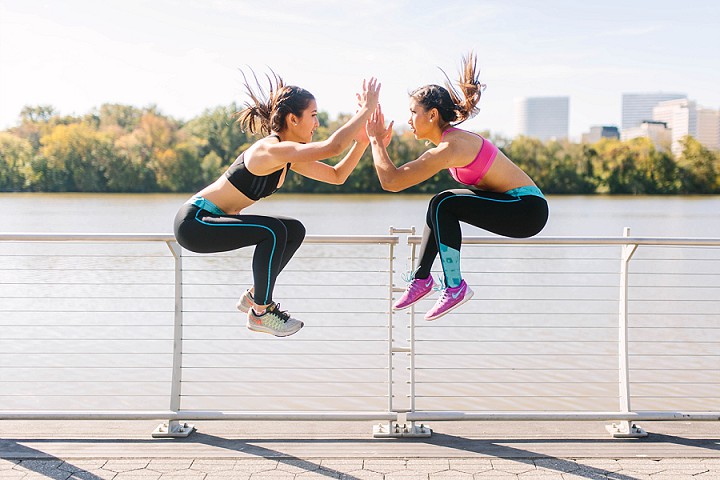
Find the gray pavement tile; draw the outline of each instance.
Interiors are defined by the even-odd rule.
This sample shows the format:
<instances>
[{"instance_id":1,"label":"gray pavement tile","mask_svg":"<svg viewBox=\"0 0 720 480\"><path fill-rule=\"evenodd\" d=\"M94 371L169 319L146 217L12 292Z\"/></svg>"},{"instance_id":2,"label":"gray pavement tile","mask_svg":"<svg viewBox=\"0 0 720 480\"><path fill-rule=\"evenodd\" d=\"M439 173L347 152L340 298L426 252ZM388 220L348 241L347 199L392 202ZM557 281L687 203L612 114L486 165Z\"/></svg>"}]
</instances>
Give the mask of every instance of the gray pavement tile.
<instances>
[{"instance_id":1,"label":"gray pavement tile","mask_svg":"<svg viewBox=\"0 0 720 480\"><path fill-rule=\"evenodd\" d=\"M462 459L449 459L449 465L451 470L463 473L479 473L492 470L493 469L492 464L490 459L460 458Z\"/></svg>"},{"instance_id":2,"label":"gray pavement tile","mask_svg":"<svg viewBox=\"0 0 720 480\"><path fill-rule=\"evenodd\" d=\"M446 471L450 469L449 460L445 459L432 459L412 458L407 460L406 465L406 469L418 472L434 473Z\"/></svg>"},{"instance_id":3,"label":"gray pavement tile","mask_svg":"<svg viewBox=\"0 0 720 480\"><path fill-rule=\"evenodd\" d=\"M0 471L13 469L20 461L21 460L17 460L5 459L0 458Z\"/></svg>"},{"instance_id":4,"label":"gray pavement tile","mask_svg":"<svg viewBox=\"0 0 720 480\"><path fill-rule=\"evenodd\" d=\"M720 470L713 470L715 471L710 471L700 474L696 475L693 477L694 479L707 480L715 480L720 479Z\"/></svg>"},{"instance_id":5,"label":"gray pavement tile","mask_svg":"<svg viewBox=\"0 0 720 480\"><path fill-rule=\"evenodd\" d=\"M518 475L518 480L563 480L563 477L562 473L554 473L546 471L534 471L532 472L526 472Z\"/></svg>"},{"instance_id":6,"label":"gray pavement tile","mask_svg":"<svg viewBox=\"0 0 720 480\"><path fill-rule=\"evenodd\" d=\"M662 472L664 473L649 476L654 480L693 480L695 477L692 475L681 474L675 473L668 473Z\"/></svg>"},{"instance_id":7,"label":"gray pavement tile","mask_svg":"<svg viewBox=\"0 0 720 480\"><path fill-rule=\"evenodd\" d=\"M517 480L518 476L512 473L492 470L492 471L481 472L473 475L474 480Z\"/></svg>"},{"instance_id":8,"label":"gray pavement tile","mask_svg":"<svg viewBox=\"0 0 720 480\"><path fill-rule=\"evenodd\" d=\"M609 473L607 476L608 480L651 480L652 476L648 474L626 470L621 470L623 471Z\"/></svg>"},{"instance_id":9,"label":"gray pavement tile","mask_svg":"<svg viewBox=\"0 0 720 480\"><path fill-rule=\"evenodd\" d=\"M73 460L65 460L62 464L58 466L58 469L67 471L72 473L77 472L90 470L94 470L102 468L107 461L106 459L75 459Z\"/></svg>"},{"instance_id":10,"label":"gray pavement tile","mask_svg":"<svg viewBox=\"0 0 720 480\"><path fill-rule=\"evenodd\" d=\"M99 469L89 469L87 470L82 470L77 472L73 472L69 478L73 480L112 480L117 474L117 472L107 470Z\"/></svg>"},{"instance_id":11,"label":"gray pavement tile","mask_svg":"<svg viewBox=\"0 0 720 480\"><path fill-rule=\"evenodd\" d=\"M397 471L402 471L406 469L406 459L365 459L363 469L380 473L389 473Z\"/></svg>"},{"instance_id":12,"label":"gray pavement tile","mask_svg":"<svg viewBox=\"0 0 720 480\"><path fill-rule=\"evenodd\" d=\"M428 480L428 473L411 471L406 470L404 471L398 471L384 474L384 480Z\"/></svg>"},{"instance_id":13,"label":"gray pavement tile","mask_svg":"<svg viewBox=\"0 0 720 480\"><path fill-rule=\"evenodd\" d=\"M607 475L603 474L590 473L586 475L578 475L574 473L563 473L562 476L563 480L607 480Z\"/></svg>"},{"instance_id":14,"label":"gray pavement tile","mask_svg":"<svg viewBox=\"0 0 720 480\"><path fill-rule=\"evenodd\" d=\"M124 472L116 475L113 480L133 480L137 479L150 480L158 480L163 473L149 470L135 470L137 471Z\"/></svg>"},{"instance_id":15,"label":"gray pavement tile","mask_svg":"<svg viewBox=\"0 0 720 480\"><path fill-rule=\"evenodd\" d=\"M506 459L490 459L494 470L510 473L517 474L536 470L536 467L533 461L529 460L518 460L518 461Z\"/></svg>"},{"instance_id":16,"label":"gray pavement tile","mask_svg":"<svg viewBox=\"0 0 720 480\"><path fill-rule=\"evenodd\" d=\"M315 471L320 469L320 461L312 461L297 459L283 459L278 461L277 470L292 473L300 473L308 471Z\"/></svg>"},{"instance_id":17,"label":"gray pavement tile","mask_svg":"<svg viewBox=\"0 0 720 480\"><path fill-rule=\"evenodd\" d=\"M468 473L455 470L445 470L445 471L430 473L428 478L431 480L451 480L459 479L457 480L469 479L473 479L473 474Z\"/></svg>"},{"instance_id":18,"label":"gray pavement tile","mask_svg":"<svg viewBox=\"0 0 720 480\"><path fill-rule=\"evenodd\" d=\"M16 470L39 473L50 472L56 470L63 462L62 460L57 459L53 460L23 460L13 468L17 469Z\"/></svg>"},{"instance_id":19,"label":"gray pavement tile","mask_svg":"<svg viewBox=\"0 0 720 480\"><path fill-rule=\"evenodd\" d=\"M321 469L326 469L332 471L336 471L342 473L346 473L355 470L362 470L363 466L363 459L359 458L357 459L322 459L320 462Z\"/></svg>"},{"instance_id":20,"label":"gray pavement tile","mask_svg":"<svg viewBox=\"0 0 720 480\"><path fill-rule=\"evenodd\" d=\"M163 473L190 469L193 463L193 459L174 459L163 458L159 459L151 459L146 468L156 472Z\"/></svg>"},{"instance_id":21,"label":"gray pavement tile","mask_svg":"<svg viewBox=\"0 0 720 480\"><path fill-rule=\"evenodd\" d=\"M238 459L232 470L254 472L267 471L276 469L278 465L278 461L269 459Z\"/></svg>"},{"instance_id":22,"label":"gray pavement tile","mask_svg":"<svg viewBox=\"0 0 720 480\"><path fill-rule=\"evenodd\" d=\"M217 459L195 459L191 464L190 469L196 471L208 473L212 472L229 471L233 470L237 463L237 460L233 459L223 459L219 458Z\"/></svg>"},{"instance_id":23,"label":"gray pavement tile","mask_svg":"<svg viewBox=\"0 0 720 480\"><path fill-rule=\"evenodd\" d=\"M342 480L383 480L384 476L382 473L365 470L355 470L342 475L340 478Z\"/></svg>"},{"instance_id":24,"label":"gray pavement tile","mask_svg":"<svg viewBox=\"0 0 720 480\"><path fill-rule=\"evenodd\" d=\"M295 475L295 480L325 480L338 479L342 477L343 473L339 472L335 472L320 470L316 471L310 471Z\"/></svg>"},{"instance_id":25,"label":"gray pavement tile","mask_svg":"<svg viewBox=\"0 0 720 480\"><path fill-rule=\"evenodd\" d=\"M161 474L160 480L204 480L207 474L200 472L192 472L188 473L180 472L170 472Z\"/></svg>"},{"instance_id":26,"label":"gray pavement tile","mask_svg":"<svg viewBox=\"0 0 720 480\"><path fill-rule=\"evenodd\" d=\"M0 480L8 480L21 479L27 475L28 471L10 470L0 470Z\"/></svg>"},{"instance_id":27,"label":"gray pavement tile","mask_svg":"<svg viewBox=\"0 0 720 480\"><path fill-rule=\"evenodd\" d=\"M595 470L605 472L614 472L619 471L623 468L616 460L610 459L575 459L575 463L576 463L582 468L584 467L588 470Z\"/></svg>"},{"instance_id":28,"label":"gray pavement tile","mask_svg":"<svg viewBox=\"0 0 720 480\"><path fill-rule=\"evenodd\" d=\"M228 471L218 471L216 472L210 472L206 474L205 480L249 480L252 472Z\"/></svg>"},{"instance_id":29,"label":"gray pavement tile","mask_svg":"<svg viewBox=\"0 0 720 480\"><path fill-rule=\"evenodd\" d=\"M137 470L145 469L151 460L149 459L132 458L134 459L109 459L102 469L118 473Z\"/></svg>"},{"instance_id":30,"label":"gray pavement tile","mask_svg":"<svg viewBox=\"0 0 720 480\"><path fill-rule=\"evenodd\" d=\"M534 463L538 471L542 472L569 473L580 468L580 466L576 461L554 458L542 458L534 460Z\"/></svg>"},{"instance_id":31,"label":"gray pavement tile","mask_svg":"<svg viewBox=\"0 0 720 480\"><path fill-rule=\"evenodd\" d=\"M252 473L250 477L251 480L259 479L268 480L286 480L295 478L295 474L288 472L273 470L275 471L267 471Z\"/></svg>"}]
</instances>

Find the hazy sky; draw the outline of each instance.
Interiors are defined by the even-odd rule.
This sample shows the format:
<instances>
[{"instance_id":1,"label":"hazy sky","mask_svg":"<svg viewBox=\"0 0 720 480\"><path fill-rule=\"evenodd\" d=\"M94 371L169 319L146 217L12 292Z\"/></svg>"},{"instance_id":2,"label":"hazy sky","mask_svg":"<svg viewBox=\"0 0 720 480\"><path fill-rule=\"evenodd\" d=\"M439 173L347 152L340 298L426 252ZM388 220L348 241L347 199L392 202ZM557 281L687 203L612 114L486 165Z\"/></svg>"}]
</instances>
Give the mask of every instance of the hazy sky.
<instances>
[{"instance_id":1,"label":"hazy sky","mask_svg":"<svg viewBox=\"0 0 720 480\"><path fill-rule=\"evenodd\" d=\"M332 116L355 109L355 93L364 77L377 76L383 84L381 99L387 117L404 126L407 120L407 92L415 87L443 81L439 66L454 78L462 55L472 48L478 53L482 79L488 86L481 101L481 114L465 124L467 128L513 135L513 99L524 96L570 96L570 136L576 138L592 125L620 125L621 93L666 91L685 93L704 107L720 107L720 4L714 0L605 0L597 2L553 0L360 0L262 1L240 0L0 0L0 130L15 125L23 105L50 104L63 114L84 114L104 103L121 103L141 107L155 103L164 114L188 120L206 109L244 100L239 68L249 66L262 74L269 66L292 84L300 85L315 94L320 108Z\"/></svg>"}]
</instances>

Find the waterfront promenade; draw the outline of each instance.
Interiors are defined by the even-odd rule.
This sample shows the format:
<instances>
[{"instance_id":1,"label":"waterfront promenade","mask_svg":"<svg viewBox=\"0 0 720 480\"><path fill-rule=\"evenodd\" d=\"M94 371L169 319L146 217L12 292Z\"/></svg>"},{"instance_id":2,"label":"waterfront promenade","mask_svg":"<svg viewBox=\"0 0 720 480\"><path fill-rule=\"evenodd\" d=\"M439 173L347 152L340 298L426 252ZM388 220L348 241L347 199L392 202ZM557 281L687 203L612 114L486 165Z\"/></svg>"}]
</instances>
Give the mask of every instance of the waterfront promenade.
<instances>
[{"instance_id":1,"label":"waterfront promenade","mask_svg":"<svg viewBox=\"0 0 720 480\"><path fill-rule=\"evenodd\" d=\"M365 422L199 422L197 431L185 439L153 439L150 435L157 421L60 421L0 421L0 479L164 479L383 479L606 479L720 479L720 425L716 422L650 422L640 425L651 434L645 439L612 439L601 422L439 422L432 425L434 432L430 438L372 439L372 424Z\"/></svg>"}]
</instances>

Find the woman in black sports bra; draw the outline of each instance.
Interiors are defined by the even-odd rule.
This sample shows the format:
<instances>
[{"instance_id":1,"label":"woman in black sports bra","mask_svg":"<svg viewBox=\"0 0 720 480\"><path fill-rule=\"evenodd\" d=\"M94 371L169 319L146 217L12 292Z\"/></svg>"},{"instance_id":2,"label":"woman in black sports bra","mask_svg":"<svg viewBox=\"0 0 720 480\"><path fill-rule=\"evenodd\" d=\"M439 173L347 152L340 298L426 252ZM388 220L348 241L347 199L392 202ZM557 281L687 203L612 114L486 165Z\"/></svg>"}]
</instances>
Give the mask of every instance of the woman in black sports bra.
<instances>
[{"instance_id":1,"label":"woman in black sports bra","mask_svg":"<svg viewBox=\"0 0 720 480\"><path fill-rule=\"evenodd\" d=\"M289 169L309 178L333 184L343 184L357 164L369 142L363 127L378 103L380 85L375 78L363 82L362 94L357 94L359 109L351 119L324 141L312 142L313 134L319 126L316 100L310 92L299 87L286 85L280 77L273 73L267 95L255 76L255 89L245 77L245 87L250 100L238 115L238 121L243 129L266 135L246 149L217 180L197 193L181 207L175 218L174 233L179 244L190 251L201 253L221 252L256 245L252 264L254 285L243 294L236 307L247 314L247 328L281 337L291 335L303 327L303 323L281 310L272 298L276 278L302 243L306 230L300 221L288 217L242 214L243 210L257 201L272 194L282 185ZM333 166L320 162L345 151L352 144L351 148L342 160Z\"/></svg>"}]
</instances>

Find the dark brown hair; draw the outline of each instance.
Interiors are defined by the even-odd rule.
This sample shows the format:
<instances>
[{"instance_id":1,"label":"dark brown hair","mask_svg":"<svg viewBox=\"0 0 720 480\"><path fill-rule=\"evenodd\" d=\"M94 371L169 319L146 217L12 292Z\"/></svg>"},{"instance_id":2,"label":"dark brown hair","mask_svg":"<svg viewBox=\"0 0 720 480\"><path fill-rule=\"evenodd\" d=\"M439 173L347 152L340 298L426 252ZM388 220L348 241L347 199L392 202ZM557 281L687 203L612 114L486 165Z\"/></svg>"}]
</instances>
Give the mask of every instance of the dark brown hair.
<instances>
[{"instance_id":1,"label":"dark brown hair","mask_svg":"<svg viewBox=\"0 0 720 480\"><path fill-rule=\"evenodd\" d=\"M251 86L246 75L242 72L246 92L250 100L244 103L245 108L236 113L237 121L243 130L248 130L251 134L259 133L267 135L273 132L283 131L286 127L286 116L291 113L299 117L315 97L305 89L295 86L286 85L281 77L271 70L272 75L265 75L268 85L266 90L261 84L255 73L251 70L254 86Z\"/></svg>"},{"instance_id":2,"label":"dark brown hair","mask_svg":"<svg viewBox=\"0 0 720 480\"><path fill-rule=\"evenodd\" d=\"M477 114L479 110L477 106L485 86L480 81L476 54L471 51L467 56L463 57L460 72L460 78L456 84L458 88L455 88L445 72L441 69L446 79L445 87L437 85L427 85L416 89L409 94L427 110L436 108L445 123L459 124Z\"/></svg>"}]
</instances>

